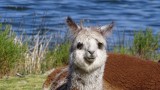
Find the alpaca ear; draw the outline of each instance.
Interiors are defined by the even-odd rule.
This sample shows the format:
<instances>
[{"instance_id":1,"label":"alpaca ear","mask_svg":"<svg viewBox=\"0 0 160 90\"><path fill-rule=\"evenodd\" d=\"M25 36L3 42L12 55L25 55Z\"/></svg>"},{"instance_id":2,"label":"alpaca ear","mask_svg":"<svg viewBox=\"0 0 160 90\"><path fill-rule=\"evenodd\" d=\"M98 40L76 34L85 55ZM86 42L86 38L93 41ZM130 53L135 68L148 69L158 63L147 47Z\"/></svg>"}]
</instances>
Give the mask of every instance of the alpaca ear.
<instances>
[{"instance_id":1,"label":"alpaca ear","mask_svg":"<svg viewBox=\"0 0 160 90\"><path fill-rule=\"evenodd\" d=\"M105 25L100 27L100 33L104 36L106 36L111 33L114 26L114 22L110 23L109 25Z\"/></svg>"},{"instance_id":2,"label":"alpaca ear","mask_svg":"<svg viewBox=\"0 0 160 90\"><path fill-rule=\"evenodd\" d=\"M66 22L72 33L74 34L79 31L78 29L78 25L72 20L73 19L68 16L66 19Z\"/></svg>"}]
</instances>

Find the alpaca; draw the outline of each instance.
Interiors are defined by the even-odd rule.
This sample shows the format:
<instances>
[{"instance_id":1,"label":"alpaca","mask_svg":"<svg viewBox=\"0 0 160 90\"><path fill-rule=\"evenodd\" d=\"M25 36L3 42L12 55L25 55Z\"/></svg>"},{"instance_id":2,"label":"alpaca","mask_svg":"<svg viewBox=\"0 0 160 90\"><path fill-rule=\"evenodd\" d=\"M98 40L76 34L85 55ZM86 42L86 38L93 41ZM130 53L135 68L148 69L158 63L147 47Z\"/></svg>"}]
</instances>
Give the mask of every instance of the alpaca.
<instances>
[{"instance_id":1,"label":"alpaca","mask_svg":"<svg viewBox=\"0 0 160 90\"><path fill-rule=\"evenodd\" d=\"M104 90L160 90L160 64L155 62L150 61L146 61L136 57L122 54L111 53L107 53L108 56L104 71L103 82L103 86ZM49 88L50 84L52 86L50 87L54 90L55 87L60 85L61 83L59 82L65 81L68 75L68 70L66 65L65 67L59 68L54 71L50 74L48 76L45 82L44 83L43 88ZM97 90L99 90L98 88Z\"/></svg>"},{"instance_id":2,"label":"alpaca","mask_svg":"<svg viewBox=\"0 0 160 90\"><path fill-rule=\"evenodd\" d=\"M107 34L111 32L114 24L113 25L113 21L110 25L106 25L101 27L85 27L77 25L70 17L67 17L66 22L70 29L73 34L73 40L70 50L70 55L68 73L67 77L65 80L60 80L58 84L58 87L54 88L52 86L52 90L103 90L103 75L106 59L107 61L107 56L105 46L106 48L106 42L105 38ZM60 73L66 72L67 69L65 70L60 69L56 72L62 74ZM61 79L66 75L64 75L63 74ZM58 80L57 78L56 81Z\"/></svg>"},{"instance_id":3,"label":"alpaca","mask_svg":"<svg viewBox=\"0 0 160 90\"><path fill-rule=\"evenodd\" d=\"M110 53L106 53L105 49L104 48L106 45L105 38L104 40L104 35L110 33L114 23L110 24L107 28L106 26L99 28L103 30L98 31L97 28L92 28L94 27L87 28L81 27L77 25L69 18L68 17L67 22L67 23L74 35L74 37L71 49L70 56L70 61L69 66L62 67L57 69L50 74L48 76L46 80L43 85L43 89L46 90L50 89L53 90L160 90L160 64L155 62L143 60L137 57L122 54ZM91 48L95 51L94 53L98 52L96 56L98 57L93 60L91 57L89 61L87 57L91 55L88 51L89 48ZM92 36L91 40L87 39L91 37Z\"/></svg>"}]
</instances>

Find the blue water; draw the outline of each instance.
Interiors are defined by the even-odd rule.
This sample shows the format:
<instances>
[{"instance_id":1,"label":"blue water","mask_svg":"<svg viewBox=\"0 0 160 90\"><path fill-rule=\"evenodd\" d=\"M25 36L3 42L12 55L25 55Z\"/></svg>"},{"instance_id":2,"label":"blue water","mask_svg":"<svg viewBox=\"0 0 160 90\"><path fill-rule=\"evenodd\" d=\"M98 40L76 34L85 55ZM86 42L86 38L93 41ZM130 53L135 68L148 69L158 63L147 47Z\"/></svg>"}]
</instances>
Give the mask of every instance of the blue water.
<instances>
[{"instance_id":1,"label":"blue water","mask_svg":"<svg viewBox=\"0 0 160 90\"><path fill-rule=\"evenodd\" d=\"M154 33L158 33L160 29L160 0L0 0L0 15L1 17L0 22L12 24L13 30L14 30L18 33L24 31L29 35L36 34L38 30L39 31L46 31L51 33L58 32L66 33L65 17L67 16L71 16L77 23L81 19L85 19L85 25L100 25L109 24L113 20L116 24L115 28L114 28L116 32L119 31L129 32L134 30L145 29L146 27L150 27L153 29Z\"/></svg>"}]
</instances>

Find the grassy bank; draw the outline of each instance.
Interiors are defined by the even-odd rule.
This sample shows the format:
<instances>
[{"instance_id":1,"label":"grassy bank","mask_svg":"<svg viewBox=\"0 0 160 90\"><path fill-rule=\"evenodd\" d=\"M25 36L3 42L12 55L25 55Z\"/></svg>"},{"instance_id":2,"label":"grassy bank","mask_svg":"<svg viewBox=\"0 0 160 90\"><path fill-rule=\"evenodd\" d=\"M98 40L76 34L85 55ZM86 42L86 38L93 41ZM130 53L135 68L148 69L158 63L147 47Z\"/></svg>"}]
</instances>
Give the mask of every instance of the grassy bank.
<instances>
[{"instance_id":1,"label":"grassy bank","mask_svg":"<svg viewBox=\"0 0 160 90\"><path fill-rule=\"evenodd\" d=\"M18 77L9 77L8 79L4 78L0 79L0 90L41 90L42 89L42 85L45 79L45 76L41 75L28 75L22 78Z\"/></svg>"},{"instance_id":2,"label":"grassy bank","mask_svg":"<svg viewBox=\"0 0 160 90\"><path fill-rule=\"evenodd\" d=\"M34 74L42 74L47 71L55 67L63 65L68 63L69 53L70 41L66 41L56 45L53 50L51 50L47 47L50 47L48 46L52 38L47 38L44 34L43 36L39 35L39 32L36 36L29 38L30 37L24 38L28 40L23 40L23 35L19 36L18 38L14 32L13 33L10 26L6 26L0 25L1 32L0 35L0 62L0 77L7 76L13 76L17 73L19 73L23 75ZM134 33L134 37L133 42L124 40L126 39L122 35L122 41L126 42L127 43L133 43L128 45L124 43L119 44L115 44L113 50L110 52L115 52L119 53L132 55L143 58L143 59L147 60L151 60L158 61L160 57L160 53L159 52L160 50L159 45L160 37L157 33L157 35L153 35L153 33L151 29L147 28L148 29L144 30L145 32L140 31Z\"/></svg>"}]
</instances>

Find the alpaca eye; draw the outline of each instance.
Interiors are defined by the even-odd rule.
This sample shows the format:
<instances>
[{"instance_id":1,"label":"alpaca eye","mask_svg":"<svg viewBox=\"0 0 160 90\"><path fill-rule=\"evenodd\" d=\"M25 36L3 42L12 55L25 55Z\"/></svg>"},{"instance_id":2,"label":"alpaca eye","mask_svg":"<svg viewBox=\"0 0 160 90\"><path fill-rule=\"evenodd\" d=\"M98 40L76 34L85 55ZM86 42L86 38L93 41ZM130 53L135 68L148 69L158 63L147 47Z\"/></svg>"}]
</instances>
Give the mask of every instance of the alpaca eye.
<instances>
[{"instance_id":1,"label":"alpaca eye","mask_svg":"<svg viewBox=\"0 0 160 90\"><path fill-rule=\"evenodd\" d=\"M98 42L100 43L98 43L98 48L101 49L103 49L103 43Z\"/></svg>"},{"instance_id":2,"label":"alpaca eye","mask_svg":"<svg viewBox=\"0 0 160 90\"><path fill-rule=\"evenodd\" d=\"M79 42L77 45L77 49L81 49L80 50L83 48L83 44Z\"/></svg>"}]
</instances>

